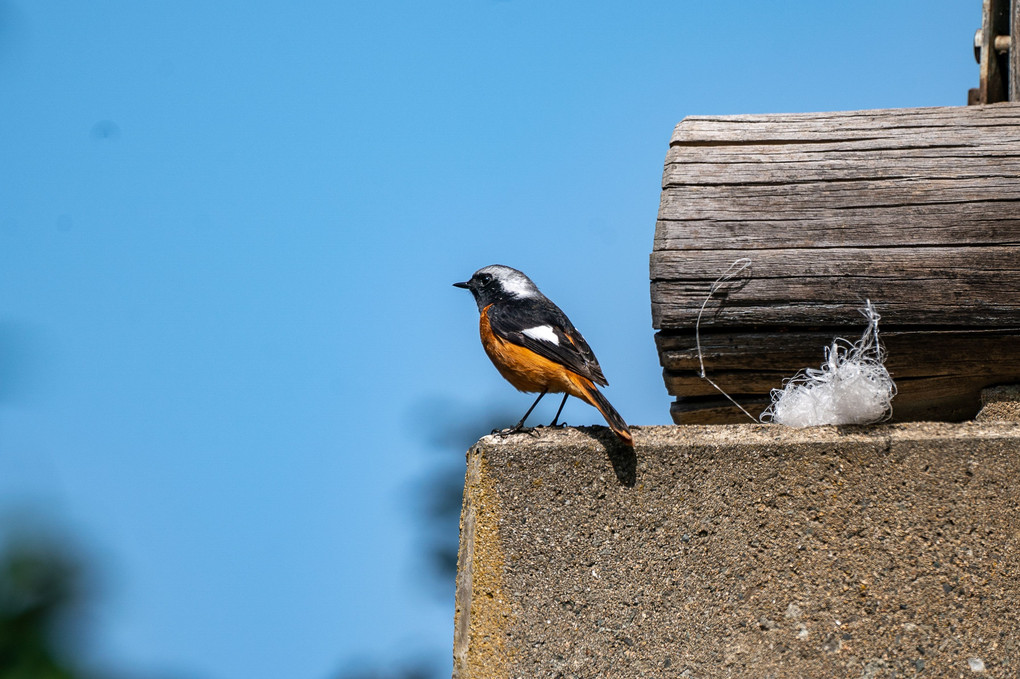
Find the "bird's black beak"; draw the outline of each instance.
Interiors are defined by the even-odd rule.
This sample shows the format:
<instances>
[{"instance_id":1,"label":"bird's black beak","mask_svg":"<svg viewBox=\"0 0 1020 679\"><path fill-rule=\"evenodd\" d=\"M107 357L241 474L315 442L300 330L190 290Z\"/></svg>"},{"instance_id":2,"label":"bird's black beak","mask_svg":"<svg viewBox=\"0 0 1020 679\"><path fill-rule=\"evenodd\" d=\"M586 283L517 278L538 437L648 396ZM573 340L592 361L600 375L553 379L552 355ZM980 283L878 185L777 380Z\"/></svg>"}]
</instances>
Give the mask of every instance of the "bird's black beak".
<instances>
[{"instance_id":1,"label":"bird's black beak","mask_svg":"<svg viewBox=\"0 0 1020 679\"><path fill-rule=\"evenodd\" d=\"M452 284L455 287L466 289L470 289L469 282L456 282Z\"/></svg>"}]
</instances>

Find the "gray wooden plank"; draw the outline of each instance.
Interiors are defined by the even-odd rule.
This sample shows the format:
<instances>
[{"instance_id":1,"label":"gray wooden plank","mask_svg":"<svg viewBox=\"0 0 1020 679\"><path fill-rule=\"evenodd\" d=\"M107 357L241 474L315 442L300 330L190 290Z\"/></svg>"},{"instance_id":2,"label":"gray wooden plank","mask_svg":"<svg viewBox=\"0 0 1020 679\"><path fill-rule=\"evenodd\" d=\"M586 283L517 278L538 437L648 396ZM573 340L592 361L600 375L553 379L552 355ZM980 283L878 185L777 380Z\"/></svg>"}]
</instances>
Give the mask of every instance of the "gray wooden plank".
<instances>
[{"instance_id":1,"label":"gray wooden plank","mask_svg":"<svg viewBox=\"0 0 1020 679\"><path fill-rule=\"evenodd\" d=\"M938 330L928 329L918 330L888 329L880 323L880 336L887 352L887 366L899 376L981 374L1020 375L1020 328L988 330L972 329ZM816 367L822 362L825 348L837 337L856 342L865 327L864 318L859 315L857 328L813 330L701 333L702 361L710 373L726 372L775 371L788 374L805 367ZM663 369L674 372L698 372L699 366L694 332L658 332L655 338Z\"/></svg>"},{"instance_id":2,"label":"gray wooden plank","mask_svg":"<svg viewBox=\"0 0 1020 679\"><path fill-rule=\"evenodd\" d=\"M1012 105L914 108L812 113L740 115L724 116L689 116L676 125L671 140L672 145L681 144L702 145L714 143L739 144L758 142L778 143L841 140L863 140L915 135L922 130L932 135L951 130L967 136L976 128L1005 128L1020 124L1020 108Z\"/></svg>"},{"instance_id":3,"label":"gray wooden plank","mask_svg":"<svg viewBox=\"0 0 1020 679\"><path fill-rule=\"evenodd\" d=\"M877 285L867 286L869 292L865 295L859 280L846 285L837 279L818 280L817 285L829 285L833 288L830 302L791 302L778 295L771 299L756 296L753 287L744 300L728 298L724 306L714 308L709 306L702 320L703 327L740 328L761 325L786 326L839 326L853 325L852 319L865 298L880 300L883 315L899 324L989 327L1010 327L1016 324L1020 308L1015 300L1005 300L1000 303L983 302L994 294L994 285L989 285L983 290L936 294L924 299L925 286L921 284L888 289ZM653 294L670 301L652 303L652 326L657 329L693 329L701 301L697 291L683 290L667 282L653 283ZM799 291L804 296L810 289L803 286ZM896 294L911 300L895 299Z\"/></svg>"},{"instance_id":4,"label":"gray wooden plank","mask_svg":"<svg viewBox=\"0 0 1020 679\"><path fill-rule=\"evenodd\" d=\"M777 278L843 277L887 278L897 280L905 278L939 280L946 278L973 278L980 281L990 274L1007 277L1020 276L1020 257L1016 248L1009 246L913 246L879 248L851 247L759 249L750 256L751 264L739 277L752 283ZM742 252L738 250L711 250L692 252L668 250L653 252L650 258L650 272L652 280L691 280L713 282ZM1001 290L1018 290L1000 278Z\"/></svg>"},{"instance_id":5,"label":"gray wooden plank","mask_svg":"<svg viewBox=\"0 0 1020 679\"><path fill-rule=\"evenodd\" d=\"M872 180L785 182L763 185L702 186L692 185L679 189L667 189L662 192L658 219L682 218L701 219L722 217L739 218L778 211L789 212L824 209L830 211L907 206L958 204L961 212L992 202L1010 201L1020 207L1020 174L1016 175L918 179L892 179Z\"/></svg>"},{"instance_id":6,"label":"gray wooden plank","mask_svg":"<svg viewBox=\"0 0 1020 679\"><path fill-rule=\"evenodd\" d=\"M1020 324L1020 259L1014 246L980 247L822 248L755 250L750 265L737 280L726 283L707 304L702 327L766 325L852 325L859 322L858 310L866 299L873 300L888 324L993 326ZM714 281L737 259L749 253L741 250L661 251L651 255L653 325L657 328L691 328Z\"/></svg>"},{"instance_id":7,"label":"gray wooden plank","mask_svg":"<svg viewBox=\"0 0 1020 679\"><path fill-rule=\"evenodd\" d=\"M920 134L917 139L891 140L885 144L869 147L840 144L800 144L792 140L785 144L739 145L731 146L715 144L700 146L674 146L667 149L666 166L675 164L706 165L716 164L727 165L743 163L787 167L793 170L800 166L819 165L823 167L837 167L858 166L863 172L873 168L861 167L862 162L881 163L927 159L952 161L1015 156L1020 135L1020 129L1011 126L994 129L990 135L986 131L976 134L963 132L938 141Z\"/></svg>"},{"instance_id":8,"label":"gray wooden plank","mask_svg":"<svg viewBox=\"0 0 1020 679\"><path fill-rule=\"evenodd\" d=\"M913 182L935 180L976 180L1000 178L1020 179L1020 137L1015 147L991 154L976 150L972 156L938 156L936 150L928 150L933 154L891 154L887 157L873 153L834 159L831 154L818 158L773 162L718 159L713 162L682 160L666 164L663 180L663 189L709 186L733 187L786 184L822 184L826 182L852 182Z\"/></svg>"},{"instance_id":9,"label":"gray wooden plank","mask_svg":"<svg viewBox=\"0 0 1020 679\"><path fill-rule=\"evenodd\" d=\"M654 250L718 250L731 249L750 250L782 248L898 246L949 245L1020 245L1020 205L1009 202L989 202L974 210L961 210L958 204L899 206L848 209L839 211L817 210L773 210L766 214L695 219L659 220L656 225Z\"/></svg>"}]
</instances>

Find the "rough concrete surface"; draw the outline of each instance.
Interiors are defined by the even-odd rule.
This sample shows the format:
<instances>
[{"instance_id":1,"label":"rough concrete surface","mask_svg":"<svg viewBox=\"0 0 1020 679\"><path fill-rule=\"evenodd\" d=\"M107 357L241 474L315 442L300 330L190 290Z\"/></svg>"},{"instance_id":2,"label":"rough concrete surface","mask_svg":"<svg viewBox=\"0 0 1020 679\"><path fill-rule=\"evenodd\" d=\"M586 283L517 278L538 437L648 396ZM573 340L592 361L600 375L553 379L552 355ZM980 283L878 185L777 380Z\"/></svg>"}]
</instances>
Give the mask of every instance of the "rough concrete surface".
<instances>
[{"instance_id":1,"label":"rough concrete surface","mask_svg":"<svg viewBox=\"0 0 1020 679\"><path fill-rule=\"evenodd\" d=\"M1004 385L985 389L981 393L981 401L982 409L974 419L978 421L1007 421L1020 422L1020 385Z\"/></svg>"},{"instance_id":2,"label":"rough concrete surface","mask_svg":"<svg viewBox=\"0 0 1020 679\"><path fill-rule=\"evenodd\" d=\"M485 437L469 452L458 581L454 677L488 677L755 677L776 679L814 677L1019 677L1020 669L1020 422L991 421L958 424L926 423L794 430L774 425L695 426L635 428L636 451L626 449L604 428L540 430L538 436Z\"/></svg>"}]
</instances>

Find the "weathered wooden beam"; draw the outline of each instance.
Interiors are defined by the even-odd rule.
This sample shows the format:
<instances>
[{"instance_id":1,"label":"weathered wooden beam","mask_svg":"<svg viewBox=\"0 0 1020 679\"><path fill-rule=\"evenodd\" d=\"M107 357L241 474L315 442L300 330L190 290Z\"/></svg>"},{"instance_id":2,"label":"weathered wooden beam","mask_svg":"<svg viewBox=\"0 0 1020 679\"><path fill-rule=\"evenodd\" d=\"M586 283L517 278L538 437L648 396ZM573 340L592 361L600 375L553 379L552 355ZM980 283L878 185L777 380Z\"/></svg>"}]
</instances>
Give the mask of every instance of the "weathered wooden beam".
<instances>
[{"instance_id":1,"label":"weathered wooden beam","mask_svg":"<svg viewBox=\"0 0 1020 679\"><path fill-rule=\"evenodd\" d=\"M858 311L869 298L881 314L890 367L901 389L893 407L898 419L936 418L955 419L974 415L979 388L999 382L1020 381L1020 105L1004 104L985 107L926 108L828 113L686 118L675 129L664 167L661 202L650 266L652 310L667 388L680 399L672 410L676 421L744 417L697 375L699 363L692 350L694 323L714 281L738 258L750 258L751 266L721 288L707 303L701 323L706 370L726 390L763 406L769 390L803 367L819 367L822 349L838 334L856 340L865 323Z\"/></svg>"},{"instance_id":2,"label":"weathered wooden beam","mask_svg":"<svg viewBox=\"0 0 1020 679\"><path fill-rule=\"evenodd\" d=\"M1010 325L1020 321L1020 247L1012 246L831 248L787 248L779 250L718 250L653 252L651 259L653 321L659 329L692 327L713 282L737 257L748 256L752 261L747 277L727 287L715 302L710 302L702 321L713 326L784 325L853 325L862 322L857 311L869 298L879 306L879 312L892 323L918 325Z\"/></svg>"},{"instance_id":3,"label":"weathered wooden beam","mask_svg":"<svg viewBox=\"0 0 1020 679\"><path fill-rule=\"evenodd\" d=\"M887 328L880 331L888 355L886 366L894 376L914 378L932 376L1006 376L1009 381L1020 381L1020 354L1015 350L1020 343L1020 328L1007 330L981 330L965 329L943 330L900 330ZM739 332L702 334L700 341L705 368L713 375L744 371L767 375L771 372L789 378L799 368L822 363L824 349L837 337L850 341L858 340L861 333L845 328L835 336L828 330L776 332ZM660 334L656 338L661 364L666 371L680 373L699 363L694 334ZM700 388L692 382L684 386L685 393L715 393L703 380ZM971 351L975 340L981 340L983 351L979 354ZM767 386L778 387L776 381L769 381Z\"/></svg>"}]
</instances>

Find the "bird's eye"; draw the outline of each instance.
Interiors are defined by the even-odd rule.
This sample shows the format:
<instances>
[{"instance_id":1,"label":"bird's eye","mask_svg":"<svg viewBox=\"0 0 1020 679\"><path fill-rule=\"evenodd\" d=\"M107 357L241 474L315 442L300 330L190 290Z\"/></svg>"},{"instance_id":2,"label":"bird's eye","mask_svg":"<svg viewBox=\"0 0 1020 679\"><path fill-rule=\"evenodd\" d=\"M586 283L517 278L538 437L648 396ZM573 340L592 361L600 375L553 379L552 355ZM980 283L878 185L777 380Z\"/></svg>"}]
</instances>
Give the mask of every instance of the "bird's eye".
<instances>
[{"instance_id":1,"label":"bird's eye","mask_svg":"<svg viewBox=\"0 0 1020 679\"><path fill-rule=\"evenodd\" d=\"M482 274L479 278L480 282L484 285L485 285L489 284L492 280L492 276L489 274Z\"/></svg>"}]
</instances>

